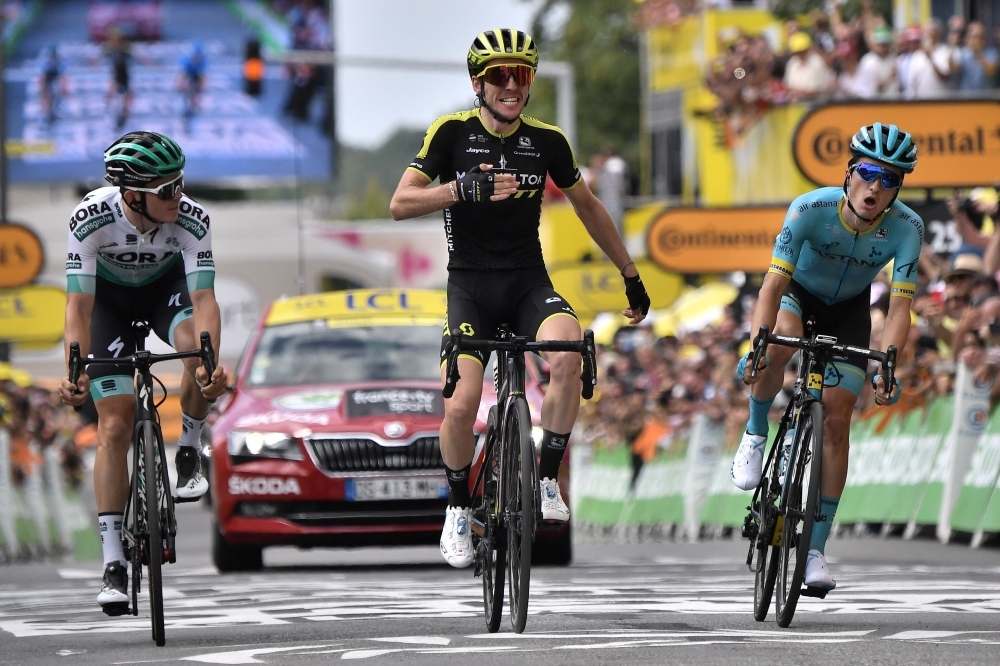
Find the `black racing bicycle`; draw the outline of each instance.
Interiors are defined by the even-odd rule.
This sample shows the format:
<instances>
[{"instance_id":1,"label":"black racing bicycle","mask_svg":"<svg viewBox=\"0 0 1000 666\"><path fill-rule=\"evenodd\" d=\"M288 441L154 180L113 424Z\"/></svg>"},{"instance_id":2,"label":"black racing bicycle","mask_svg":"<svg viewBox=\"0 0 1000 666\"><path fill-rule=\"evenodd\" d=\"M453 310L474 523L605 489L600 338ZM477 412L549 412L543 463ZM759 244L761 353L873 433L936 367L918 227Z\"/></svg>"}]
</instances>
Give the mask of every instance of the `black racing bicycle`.
<instances>
[{"instance_id":1,"label":"black racing bicycle","mask_svg":"<svg viewBox=\"0 0 1000 666\"><path fill-rule=\"evenodd\" d=\"M801 352L793 396L784 413L764 464L761 480L755 492L741 533L751 541L746 563L755 574L754 619L764 621L769 611L776 581L778 585L776 604L776 622L783 629L791 623L800 595L821 598L826 597L827 589L802 586L804 573L814 522L825 520L819 499L821 490L824 414L822 395L825 371L829 362L863 358L881 363L885 386L893 387L897 348L890 346L886 352L838 344L835 337L814 334L815 323L811 318L805 322L805 338L769 334L767 326L762 326L755 341L750 375L757 376L760 359L765 358L768 343L798 348Z\"/></svg>"},{"instance_id":2,"label":"black racing bicycle","mask_svg":"<svg viewBox=\"0 0 1000 666\"><path fill-rule=\"evenodd\" d=\"M455 329L446 345L446 382L442 392L445 398L451 398L459 378L457 360L461 351L497 352L494 374L497 402L489 411L481 464L472 490L473 504L471 525L475 558L475 576L482 576L485 617L489 632L493 633L499 630L503 607L505 568L509 582L509 607L511 623L516 633L522 633L526 625L530 584L531 554L536 528L541 519L537 458L531 435L531 417L525 395L525 352L577 352L583 356L583 399L591 399L596 381L595 335L588 329L580 341L534 341L526 337L515 336L503 325L494 340L471 340Z\"/></svg>"},{"instance_id":3,"label":"black racing bicycle","mask_svg":"<svg viewBox=\"0 0 1000 666\"><path fill-rule=\"evenodd\" d=\"M79 342L70 344L69 377L71 383L76 384L82 367L89 365L116 365L131 366L134 370L135 409L130 486L124 513L122 536L124 556L131 566L131 607L124 607L111 614L138 614L138 590L141 584L143 564L147 567L153 641L159 646L165 645L165 634L161 569L162 563L175 563L177 523L174 508L175 502L194 501L171 496L166 457L157 409L166 398L166 387L151 372L151 366L157 362L199 357L210 378L216 367L209 332L201 332L201 349L158 355L145 349L145 342L151 329L147 321L134 321L132 326L136 339L136 350L131 356L120 358L81 358ZM165 396L158 402L153 402L154 379L160 386Z\"/></svg>"}]
</instances>

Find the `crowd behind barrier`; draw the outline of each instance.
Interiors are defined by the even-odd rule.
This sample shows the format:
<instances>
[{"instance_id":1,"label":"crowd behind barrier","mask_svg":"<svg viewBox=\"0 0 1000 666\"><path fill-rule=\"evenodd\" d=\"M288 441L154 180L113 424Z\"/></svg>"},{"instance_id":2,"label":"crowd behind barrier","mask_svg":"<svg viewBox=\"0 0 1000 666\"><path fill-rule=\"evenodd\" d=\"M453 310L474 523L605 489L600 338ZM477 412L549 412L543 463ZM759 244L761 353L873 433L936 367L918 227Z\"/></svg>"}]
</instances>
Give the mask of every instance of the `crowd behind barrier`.
<instances>
[{"instance_id":1,"label":"crowd behind barrier","mask_svg":"<svg viewBox=\"0 0 1000 666\"><path fill-rule=\"evenodd\" d=\"M79 559L91 559L100 555L100 541L92 526L94 521L80 497L88 481L84 450L96 445L95 425L85 426L76 412L62 404L57 393L49 388L34 385L28 375L3 363L0 367L0 564L71 555Z\"/></svg>"},{"instance_id":2,"label":"crowd behind barrier","mask_svg":"<svg viewBox=\"0 0 1000 666\"><path fill-rule=\"evenodd\" d=\"M936 19L895 32L884 16L873 11L870 1L863 0L860 11L847 22L842 18L839 4L827 12L815 10L808 21L790 20L785 25L784 48L777 48L762 34L749 34L735 27L721 30L717 36L720 54L711 64L705 79L706 87L719 99L713 115L730 129L730 139L740 136L767 110L776 105L823 100L864 99L928 99L989 94L1000 88L1000 70L996 46L1000 43L1000 28L992 36L982 22L968 22L960 15L951 16L946 25Z\"/></svg>"}]
</instances>

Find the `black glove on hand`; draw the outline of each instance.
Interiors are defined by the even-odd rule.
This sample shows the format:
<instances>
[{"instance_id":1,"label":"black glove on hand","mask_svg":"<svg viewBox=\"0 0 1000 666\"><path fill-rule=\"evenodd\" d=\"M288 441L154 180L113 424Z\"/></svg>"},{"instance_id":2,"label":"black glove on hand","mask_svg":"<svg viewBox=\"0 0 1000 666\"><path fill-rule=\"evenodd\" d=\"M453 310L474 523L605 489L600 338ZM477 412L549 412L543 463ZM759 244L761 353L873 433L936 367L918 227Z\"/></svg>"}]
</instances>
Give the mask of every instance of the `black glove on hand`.
<instances>
[{"instance_id":1,"label":"black glove on hand","mask_svg":"<svg viewBox=\"0 0 1000 666\"><path fill-rule=\"evenodd\" d=\"M650 308L651 302L640 276L638 275L631 277L624 277L625 289L629 307L633 313L640 313L645 316Z\"/></svg>"},{"instance_id":2,"label":"black glove on hand","mask_svg":"<svg viewBox=\"0 0 1000 666\"><path fill-rule=\"evenodd\" d=\"M487 201L494 192L494 176L492 172L483 172L480 166L476 166L471 169L463 176L456 181L456 185L459 198L464 202L477 202Z\"/></svg>"}]
</instances>

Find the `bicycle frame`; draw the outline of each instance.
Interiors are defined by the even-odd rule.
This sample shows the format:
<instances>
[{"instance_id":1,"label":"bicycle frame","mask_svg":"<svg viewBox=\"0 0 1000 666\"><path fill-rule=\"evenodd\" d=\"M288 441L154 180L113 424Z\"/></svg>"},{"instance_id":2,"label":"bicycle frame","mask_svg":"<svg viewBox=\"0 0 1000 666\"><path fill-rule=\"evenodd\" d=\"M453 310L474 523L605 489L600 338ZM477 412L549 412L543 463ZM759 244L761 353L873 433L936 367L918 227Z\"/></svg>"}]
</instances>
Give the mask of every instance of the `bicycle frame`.
<instances>
[{"instance_id":1,"label":"bicycle frame","mask_svg":"<svg viewBox=\"0 0 1000 666\"><path fill-rule=\"evenodd\" d=\"M802 360L798 365L797 376L792 400L783 414L774 442L762 468L770 470L772 461L791 423L795 422L799 413L815 402L821 402L826 368L832 361L845 361L859 357L881 362L886 387L893 387L897 351L895 346L890 346L886 352L838 344L835 337L814 334L815 322L810 318L804 322L804 336L801 338L768 333L768 326L762 326L753 344L754 348L750 368L752 378L759 374L758 368L769 344L777 344L802 350ZM757 486L751 504L751 514L760 524L762 516L752 508L760 505L762 486ZM787 508L789 483L782 483L778 511L783 514ZM797 460L800 441L796 436L787 457L791 461ZM751 564L754 546L752 542L747 564ZM794 473L793 465L787 465L785 475ZM816 520L824 520L817 504ZM776 477L771 483L777 483Z\"/></svg>"},{"instance_id":2,"label":"bicycle frame","mask_svg":"<svg viewBox=\"0 0 1000 666\"><path fill-rule=\"evenodd\" d=\"M122 358L94 358L82 359L79 343L70 343L69 366L69 379L72 384L77 384L81 367L88 365L132 366L134 381L134 424L132 440L132 467L129 490L124 511L122 531L124 556L133 566L131 615L138 616L138 588L141 582L141 565L146 564L150 571L159 571L160 564L176 562L175 542L177 527L173 497L170 491L164 443L154 400L152 365L160 361L200 358L210 377L215 369L214 354L209 333L201 332L201 349L162 355L153 354L144 347L151 328L146 321L135 321L132 326L136 339L136 350L132 355ZM154 465L156 501L165 511L156 510L160 543L152 543L152 534L148 517L149 509L143 504L145 487L140 491L140 486L148 482L144 473L146 464ZM159 616L154 618L154 639L161 647L164 643L162 608L162 589L159 590ZM152 457L146 456L148 446L139 447L140 436L144 444L148 445L152 437L153 451ZM151 553L161 548L162 552L154 568ZM150 576L151 591L157 577Z\"/></svg>"}]
</instances>

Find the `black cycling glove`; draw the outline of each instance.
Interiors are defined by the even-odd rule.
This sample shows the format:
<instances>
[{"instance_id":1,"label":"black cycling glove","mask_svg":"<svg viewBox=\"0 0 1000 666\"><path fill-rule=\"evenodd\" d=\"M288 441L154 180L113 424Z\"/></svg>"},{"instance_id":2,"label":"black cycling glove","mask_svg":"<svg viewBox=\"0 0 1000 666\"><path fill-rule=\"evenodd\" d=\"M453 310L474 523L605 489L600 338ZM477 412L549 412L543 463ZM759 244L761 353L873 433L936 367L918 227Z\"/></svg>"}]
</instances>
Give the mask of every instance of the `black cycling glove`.
<instances>
[{"instance_id":1,"label":"black cycling glove","mask_svg":"<svg viewBox=\"0 0 1000 666\"><path fill-rule=\"evenodd\" d=\"M629 307L633 313L640 313L645 316L650 308L651 302L640 276L638 275L631 277L624 277L625 289Z\"/></svg>"},{"instance_id":2,"label":"black cycling glove","mask_svg":"<svg viewBox=\"0 0 1000 666\"><path fill-rule=\"evenodd\" d=\"M487 201L494 192L494 176L492 172L485 172L477 165L471 169L463 176L455 181L458 195L462 202L477 202Z\"/></svg>"}]
</instances>

